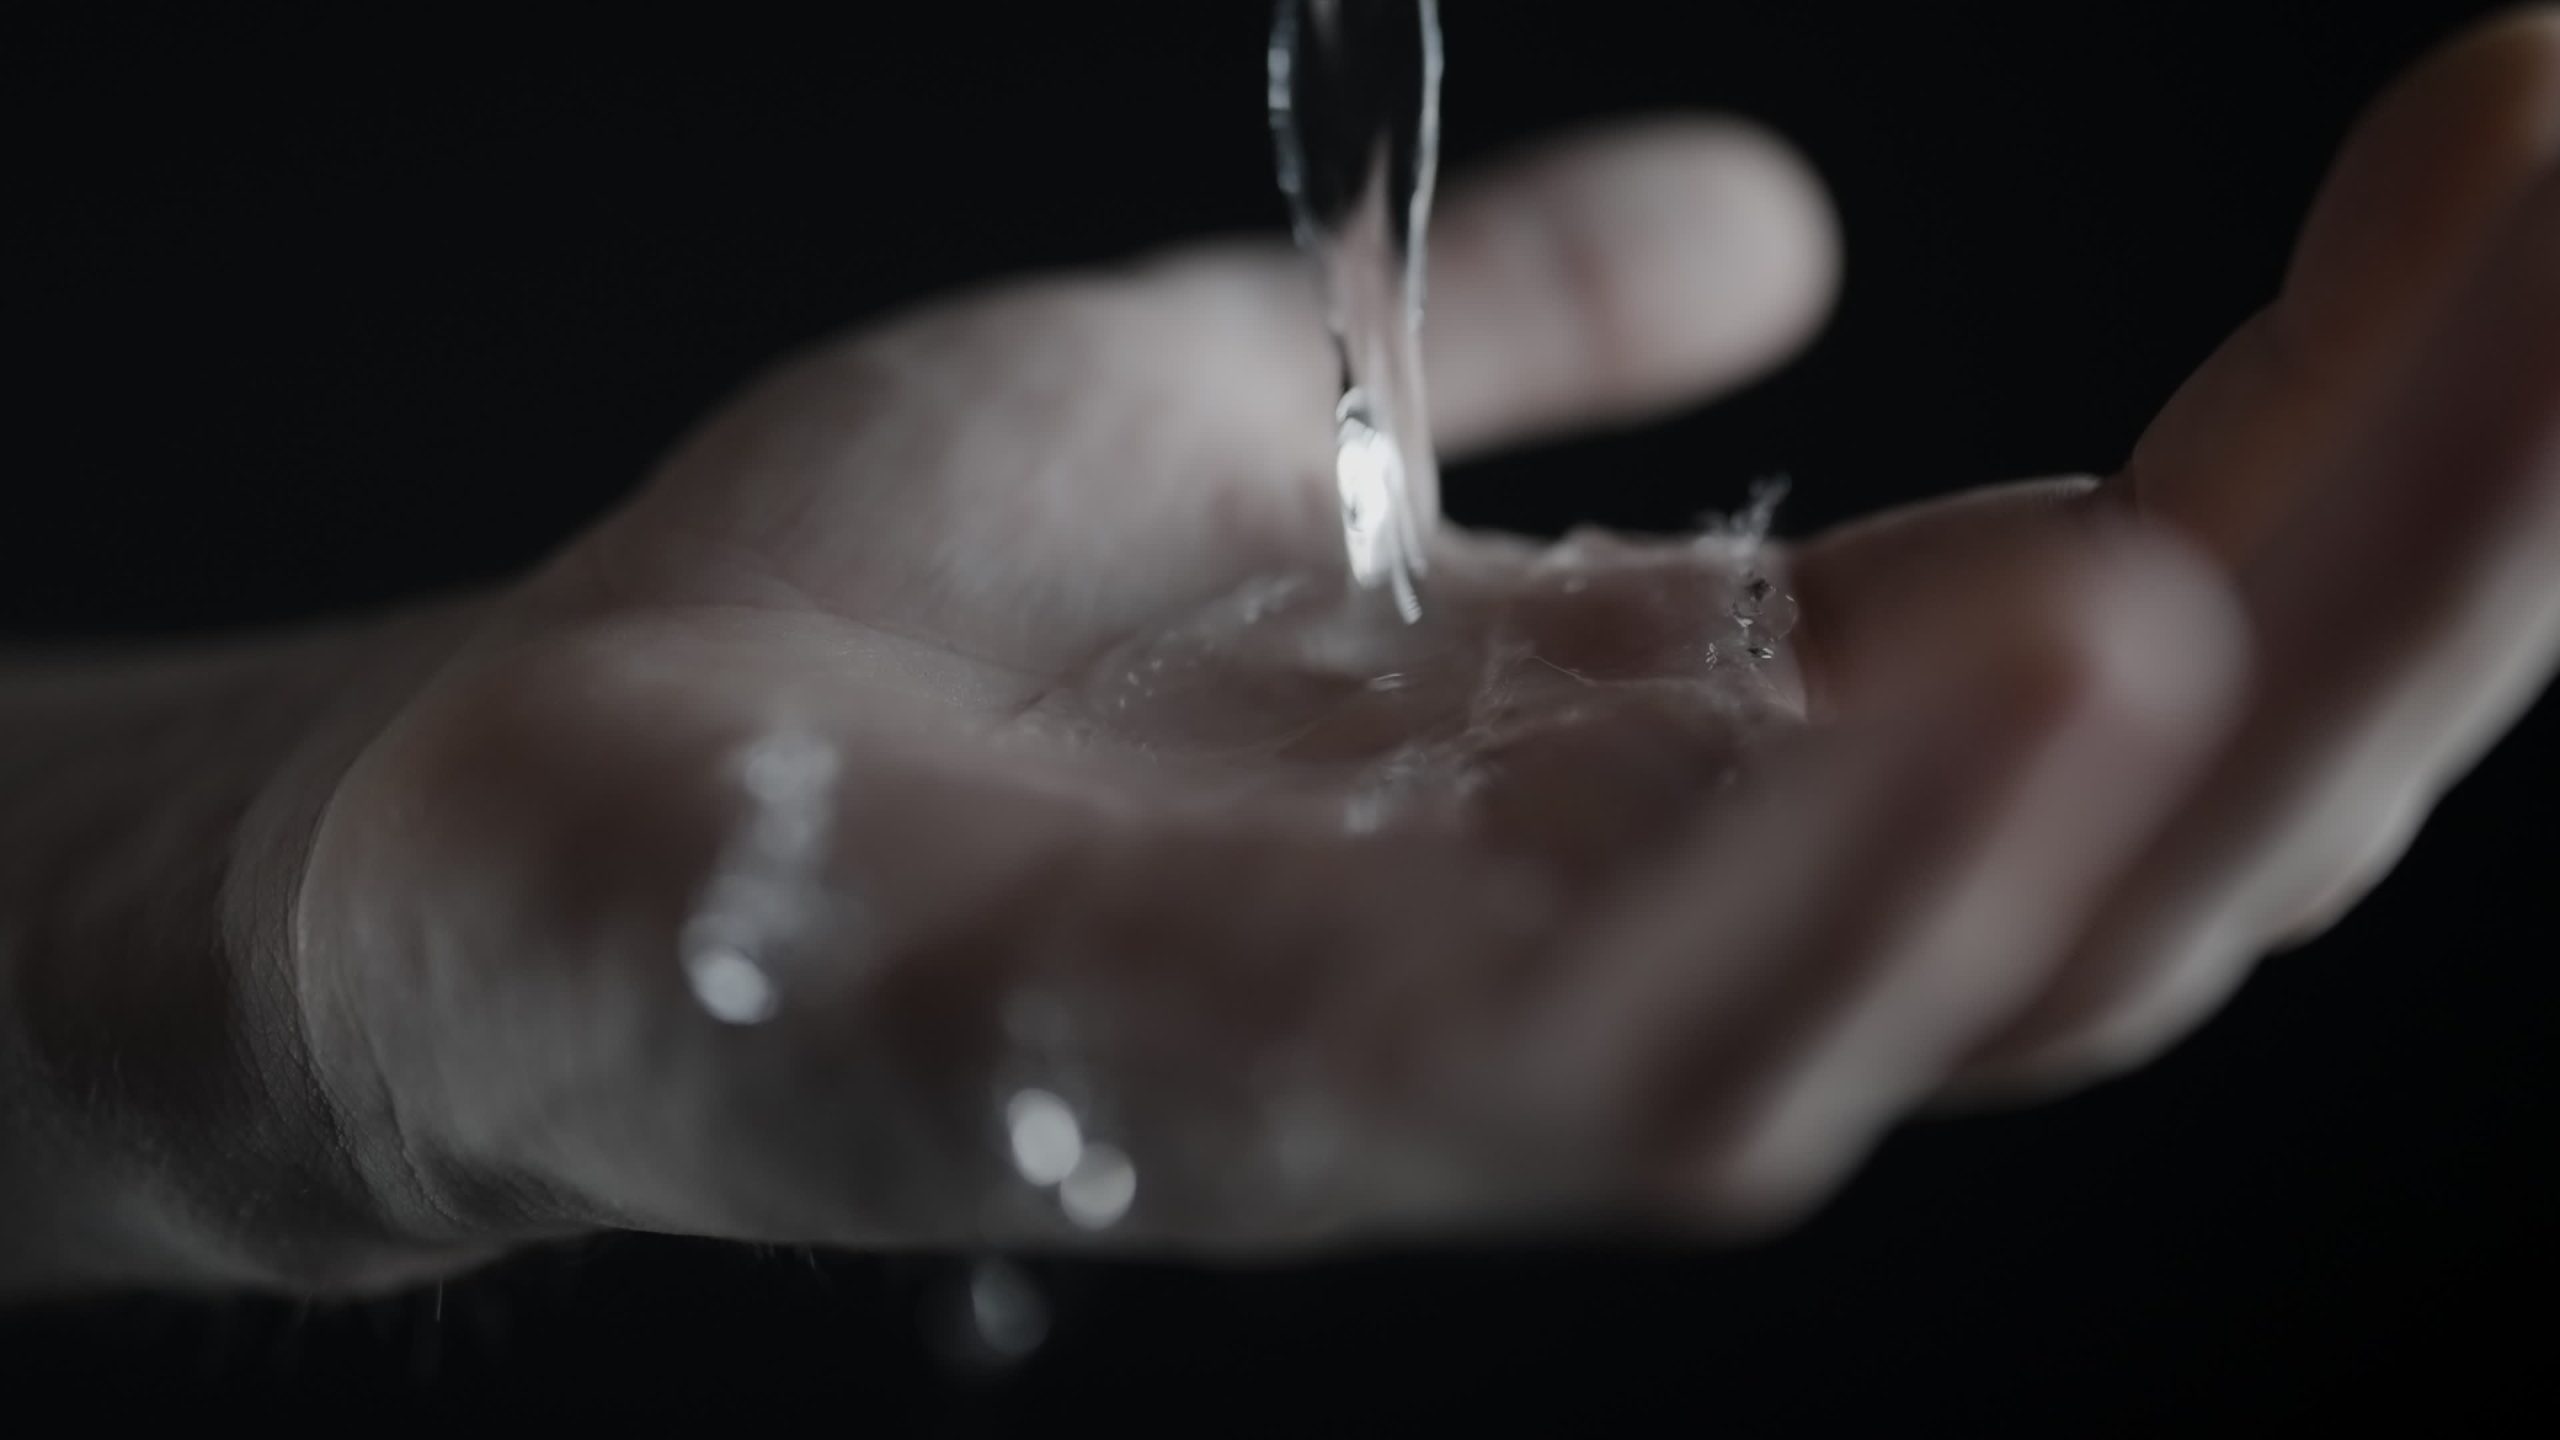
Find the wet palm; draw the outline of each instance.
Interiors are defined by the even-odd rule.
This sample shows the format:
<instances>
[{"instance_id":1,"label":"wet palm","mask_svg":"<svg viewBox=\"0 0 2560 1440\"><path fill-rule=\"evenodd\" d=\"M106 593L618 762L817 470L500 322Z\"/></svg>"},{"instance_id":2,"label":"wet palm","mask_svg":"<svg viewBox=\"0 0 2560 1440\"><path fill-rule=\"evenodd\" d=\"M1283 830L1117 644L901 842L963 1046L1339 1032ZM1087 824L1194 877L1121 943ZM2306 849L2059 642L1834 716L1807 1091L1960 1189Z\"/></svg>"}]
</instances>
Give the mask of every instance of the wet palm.
<instances>
[{"instance_id":1,"label":"wet palm","mask_svg":"<svg viewBox=\"0 0 2560 1440\"><path fill-rule=\"evenodd\" d=\"M2205 368L2118 479L1981 491L1761 556L1721 544L1544 555L1510 542L1448 534L1420 629L1345 604L1328 488L1330 376L1307 278L1285 256L1234 249L994 294L892 324L789 365L711 422L634 501L509 599L339 788L302 887L297 976L320 1074L342 1097L400 1229L457 1245L605 1224L869 1245L1072 1237L1230 1246L1557 1203L1661 1203L1711 1218L1784 1213L1836 1177L1899 1112L1952 1086L2042 1086L2129 1064L2185 1028L2291 928L2333 912L2546 673L2560 601L2544 576L2560 479L2560 26L2543 16L2466 40L2388 100L2343 161L2284 296ZM1429 366L1443 438L1457 451L1669 405L1752 373L1802 341L1828 302L1834 249L1818 191L1778 149L1744 131L1677 124L1553 150L1455 200L1438 249ZM1802 627L1761 659L1773 627L1752 574L1801 599Z\"/></svg>"}]
</instances>

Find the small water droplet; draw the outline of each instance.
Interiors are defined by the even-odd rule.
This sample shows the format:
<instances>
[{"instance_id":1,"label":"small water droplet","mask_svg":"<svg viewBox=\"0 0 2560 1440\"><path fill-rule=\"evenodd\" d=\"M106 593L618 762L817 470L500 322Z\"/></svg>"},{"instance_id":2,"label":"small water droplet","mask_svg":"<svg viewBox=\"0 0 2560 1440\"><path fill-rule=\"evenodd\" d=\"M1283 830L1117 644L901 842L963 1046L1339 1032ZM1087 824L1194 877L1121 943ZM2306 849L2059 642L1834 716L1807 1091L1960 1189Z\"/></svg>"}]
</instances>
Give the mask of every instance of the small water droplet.
<instances>
[{"instance_id":1,"label":"small water droplet","mask_svg":"<svg viewBox=\"0 0 2560 1440\"><path fill-rule=\"evenodd\" d=\"M1795 598L1785 591L1775 589L1764 603L1761 612L1755 617L1759 630L1773 639L1782 639L1792 633L1800 619L1800 610Z\"/></svg>"},{"instance_id":2,"label":"small water droplet","mask_svg":"<svg viewBox=\"0 0 2560 1440\"><path fill-rule=\"evenodd\" d=\"M1070 1222L1085 1230L1103 1230L1119 1223L1132 1208L1139 1180L1134 1162L1122 1150L1104 1143L1086 1147L1079 1163L1059 1186L1058 1197L1062 1209Z\"/></svg>"},{"instance_id":3,"label":"small water droplet","mask_svg":"<svg viewBox=\"0 0 2560 1440\"><path fill-rule=\"evenodd\" d=\"M1041 1187L1055 1186L1069 1179L1086 1157L1086 1148L1080 1123L1072 1109L1059 1097L1045 1090L1030 1089L1019 1092L1008 1101L1006 1113L1008 1138L1015 1169L1027 1183Z\"/></svg>"},{"instance_id":4,"label":"small water droplet","mask_svg":"<svg viewBox=\"0 0 2560 1440\"><path fill-rule=\"evenodd\" d=\"M752 957L734 946L713 945L686 955L685 969L697 1002L718 1021L738 1027L760 1025L773 1019L780 1009L779 991L761 965Z\"/></svg>"}]
</instances>

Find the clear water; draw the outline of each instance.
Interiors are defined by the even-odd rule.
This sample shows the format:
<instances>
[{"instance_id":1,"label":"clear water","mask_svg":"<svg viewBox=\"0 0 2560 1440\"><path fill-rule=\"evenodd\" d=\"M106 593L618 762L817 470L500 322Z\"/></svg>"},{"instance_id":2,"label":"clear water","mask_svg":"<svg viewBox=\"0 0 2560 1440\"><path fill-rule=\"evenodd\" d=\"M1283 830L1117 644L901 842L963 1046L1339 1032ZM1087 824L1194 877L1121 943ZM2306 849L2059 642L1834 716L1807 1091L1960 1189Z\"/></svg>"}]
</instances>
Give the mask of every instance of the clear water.
<instances>
[{"instance_id":1,"label":"clear water","mask_svg":"<svg viewBox=\"0 0 2560 1440\"><path fill-rule=\"evenodd\" d=\"M1764 737L1801 718L1782 645L1796 616L1767 533L1779 491L1765 486L1743 512L1684 537L1641 540L1586 530L1551 546L1455 531L1438 537L1439 482L1420 367L1424 245L1436 170L1442 53L1435 0L1278 0L1268 90L1279 168L1300 243L1318 268L1340 371L1334 468L1352 587L1322 566L1246 578L1234 591L1131 636L1061 682L1018 726L1138 813L1305 834L1306 820L1373 854L1418 836L1494 853L1534 880L1485 904L1560 904L1670 839L1744 769ZM1283 1037L1297 1049L1263 1054L1260 1033L1238 1033L1079 954L1006 976L993 1067L963 1181L991 1239L1055 1241L1124 1233L1254 1240L1258 1215L1283 1228L1309 1213L1392 1211L1438 1181L1431 1132L1381 1125L1368 1098L1326 1068L1326 1034ZM736 757L743 812L684 933L685 973L703 1010L731 1026L764 1025L795 1003L796 982L871 963L888 912L829 889L846 766L826 743L781 725ZM1038 1349L1054 1317L1021 1267L990 1258L969 1269L961 1305L970 1356L1010 1363ZM1153 1042L1189 1055L1170 1086L1132 1055ZM920 1092L909 1110L927 1131L942 1094ZM923 1175L947 1134L913 1137Z\"/></svg>"},{"instance_id":2,"label":"clear water","mask_svg":"<svg viewBox=\"0 0 2560 1440\"><path fill-rule=\"evenodd\" d=\"M1425 290L1424 253L1437 169L1443 52L1436 0L1279 0L1269 55L1269 101L1281 186L1290 203L1298 242L1320 269L1327 318L1341 368L1336 473L1347 558L1357 585L1387 594L1405 621L1419 619L1429 543L1438 518L1438 468L1429 434L1419 346Z\"/></svg>"}]
</instances>

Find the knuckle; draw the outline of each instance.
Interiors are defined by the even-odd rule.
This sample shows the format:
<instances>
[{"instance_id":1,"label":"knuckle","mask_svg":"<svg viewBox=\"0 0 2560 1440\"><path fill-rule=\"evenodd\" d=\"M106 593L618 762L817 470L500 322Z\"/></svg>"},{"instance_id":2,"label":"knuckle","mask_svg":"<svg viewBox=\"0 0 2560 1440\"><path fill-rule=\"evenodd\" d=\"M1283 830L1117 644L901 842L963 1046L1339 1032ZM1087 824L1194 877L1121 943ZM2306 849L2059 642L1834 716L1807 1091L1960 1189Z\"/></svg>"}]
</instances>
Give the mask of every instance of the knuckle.
<instances>
[{"instance_id":1,"label":"knuckle","mask_svg":"<svg viewBox=\"0 0 2560 1440\"><path fill-rule=\"evenodd\" d=\"M2146 539L2114 542L2097 563L2080 566L2047 584L2029 636L2026 660L2031 697L2054 719L2096 719L2138 737L2186 735L2227 707L2238 685L2245 629L2236 600L2200 560L2173 544Z\"/></svg>"}]
</instances>

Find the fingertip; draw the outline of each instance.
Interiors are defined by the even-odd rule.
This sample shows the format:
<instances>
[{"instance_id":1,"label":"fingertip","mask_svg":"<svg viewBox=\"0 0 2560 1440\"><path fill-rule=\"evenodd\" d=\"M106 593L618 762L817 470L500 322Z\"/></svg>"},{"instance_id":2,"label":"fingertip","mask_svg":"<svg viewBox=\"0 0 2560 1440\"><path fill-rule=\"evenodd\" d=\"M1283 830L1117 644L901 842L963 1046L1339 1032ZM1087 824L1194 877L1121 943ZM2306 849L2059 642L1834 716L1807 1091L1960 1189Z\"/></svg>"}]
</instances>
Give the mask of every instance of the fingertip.
<instances>
[{"instance_id":1,"label":"fingertip","mask_svg":"<svg viewBox=\"0 0 2560 1440\"><path fill-rule=\"evenodd\" d=\"M1987 697L2039 730L2091 715L2186 745L2233 711L2247 666L2248 629L2239 598L2217 570L2185 543L2146 528L2113 524L1940 556L1929 574L1912 576L1906 593L1878 607L1834 651L1828 691L1837 707L1855 710L1920 708L1949 689Z\"/></svg>"},{"instance_id":2,"label":"fingertip","mask_svg":"<svg viewBox=\"0 0 2560 1440\"><path fill-rule=\"evenodd\" d=\"M2544 101L2539 112L2546 138L2560 141L2560 96L2551 92L2553 83L2560 80L2560 4L2541 3L2516 6L2479 21L2456 33L2429 57L2428 65L2502 66L2530 74Z\"/></svg>"},{"instance_id":3,"label":"fingertip","mask_svg":"<svg viewBox=\"0 0 2560 1440\"><path fill-rule=\"evenodd\" d=\"M2560 153L2560 7L2539 6L2515 11L2458 33L2419 62L2374 105L2344 148L2307 225L2279 311L2296 361L2315 363L2419 323L2433 299L2454 284L2501 214Z\"/></svg>"},{"instance_id":4,"label":"fingertip","mask_svg":"<svg viewBox=\"0 0 2560 1440\"><path fill-rule=\"evenodd\" d=\"M2044 611L2052 628L2049 651L2065 658L2063 696L2165 738L2182 739L2211 726L2234 710L2247 664L2248 628L2241 600L2217 569L2187 545L2163 533L2128 529L2099 539L2054 586L2054 599Z\"/></svg>"},{"instance_id":5,"label":"fingertip","mask_svg":"<svg viewBox=\"0 0 2560 1440\"><path fill-rule=\"evenodd\" d=\"M1720 117L1674 116L1621 124L1552 141L1494 168L1452 194L1437 231L1427 349L1443 439L1454 446L1480 445L1568 425L1633 419L1751 377L1807 343L1830 312L1841 267L1839 229L1827 192L1810 165L1787 143L1755 125Z\"/></svg>"},{"instance_id":6,"label":"fingertip","mask_svg":"<svg viewBox=\"0 0 2560 1440\"><path fill-rule=\"evenodd\" d=\"M1826 320L1836 295L1842 260L1839 226L1828 191L1809 161L1781 136L1747 121L1699 116L1662 117L1566 143L1551 157L1611 273L1619 277L1605 321L1619 338L1627 400L1637 406L1679 400L1701 388L1731 383L1793 352Z\"/></svg>"}]
</instances>

